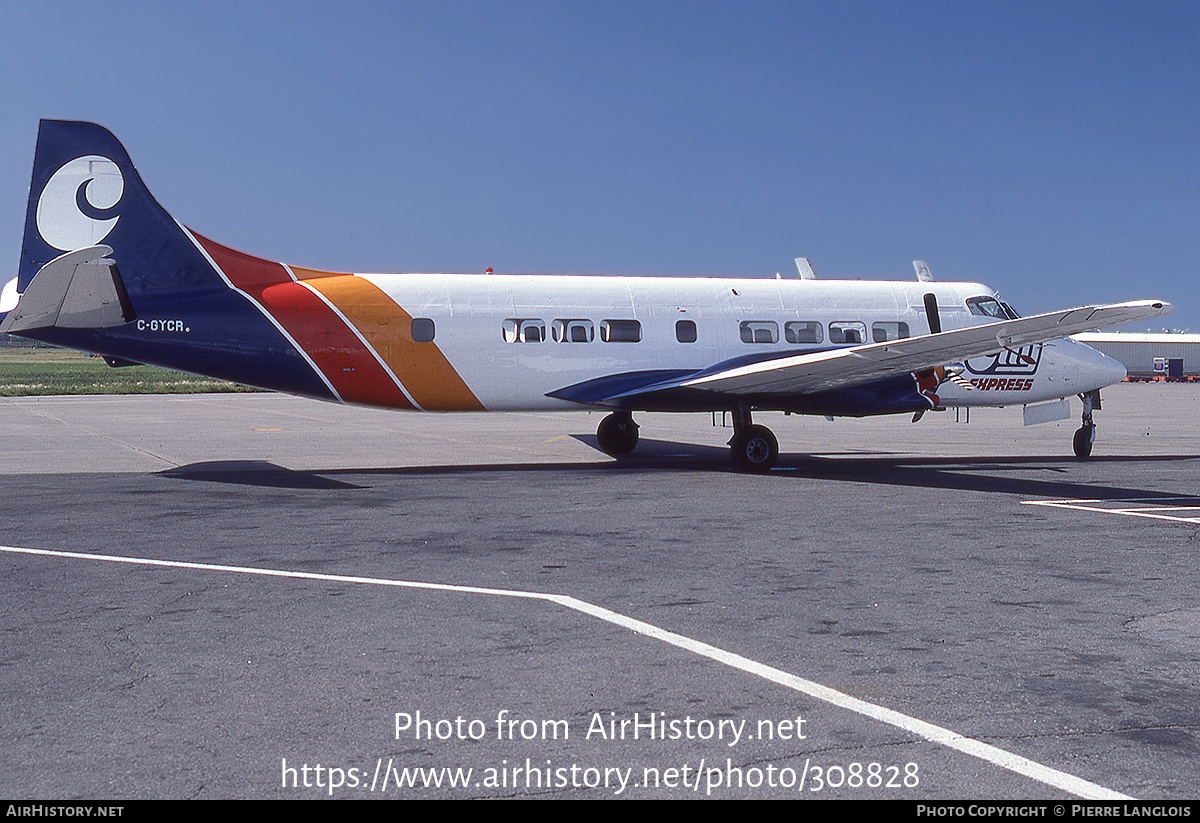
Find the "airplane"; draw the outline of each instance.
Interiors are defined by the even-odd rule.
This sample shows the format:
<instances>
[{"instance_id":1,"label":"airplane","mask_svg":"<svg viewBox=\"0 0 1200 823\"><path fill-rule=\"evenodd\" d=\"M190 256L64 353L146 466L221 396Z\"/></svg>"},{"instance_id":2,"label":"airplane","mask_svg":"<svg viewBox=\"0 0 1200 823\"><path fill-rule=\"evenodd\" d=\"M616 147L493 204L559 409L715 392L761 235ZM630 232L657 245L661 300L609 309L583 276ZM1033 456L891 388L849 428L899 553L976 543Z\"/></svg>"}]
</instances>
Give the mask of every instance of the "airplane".
<instances>
[{"instance_id":1,"label":"airplane","mask_svg":"<svg viewBox=\"0 0 1200 823\"><path fill-rule=\"evenodd\" d=\"M1078 395L1085 411L1072 445L1078 457L1091 455L1100 389L1125 378L1123 366L1068 335L1164 314L1170 304L1145 300L1021 317L990 288L977 283L935 282L919 269L917 282L818 280L804 259L800 278L752 279L496 274L358 274L327 272L260 259L221 245L178 222L154 200L117 137L96 123L40 121L19 270L0 296L0 332L102 355L113 366L150 364L272 390L340 403L425 411L605 410L596 438L601 450L617 456L632 452L640 436L635 411L732 412L731 455L737 469L759 473L773 468L780 450L774 433L751 419L756 410L832 416L922 414L951 407L1023 405L1029 407Z\"/></svg>"}]
</instances>

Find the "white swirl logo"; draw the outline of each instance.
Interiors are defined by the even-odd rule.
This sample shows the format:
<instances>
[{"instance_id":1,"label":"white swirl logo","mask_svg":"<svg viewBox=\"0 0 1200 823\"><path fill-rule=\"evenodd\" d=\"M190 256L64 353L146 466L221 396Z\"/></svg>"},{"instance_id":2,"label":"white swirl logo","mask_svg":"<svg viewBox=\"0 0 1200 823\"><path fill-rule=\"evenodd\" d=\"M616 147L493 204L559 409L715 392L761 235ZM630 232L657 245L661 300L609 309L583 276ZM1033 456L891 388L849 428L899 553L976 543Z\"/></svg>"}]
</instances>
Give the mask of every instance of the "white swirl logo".
<instances>
[{"instance_id":1,"label":"white swirl logo","mask_svg":"<svg viewBox=\"0 0 1200 823\"><path fill-rule=\"evenodd\" d=\"M17 292L16 288L17 284L17 278L12 278L0 291L0 314L10 311L16 307L20 296Z\"/></svg>"},{"instance_id":2,"label":"white swirl logo","mask_svg":"<svg viewBox=\"0 0 1200 823\"><path fill-rule=\"evenodd\" d=\"M112 231L118 220L115 209L123 194L124 180L119 168L111 159L97 155L89 155L71 160L56 171L43 189L37 206L36 219L38 231L47 244L61 251L71 251L99 244Z\"/></svg>"}]
</instances>

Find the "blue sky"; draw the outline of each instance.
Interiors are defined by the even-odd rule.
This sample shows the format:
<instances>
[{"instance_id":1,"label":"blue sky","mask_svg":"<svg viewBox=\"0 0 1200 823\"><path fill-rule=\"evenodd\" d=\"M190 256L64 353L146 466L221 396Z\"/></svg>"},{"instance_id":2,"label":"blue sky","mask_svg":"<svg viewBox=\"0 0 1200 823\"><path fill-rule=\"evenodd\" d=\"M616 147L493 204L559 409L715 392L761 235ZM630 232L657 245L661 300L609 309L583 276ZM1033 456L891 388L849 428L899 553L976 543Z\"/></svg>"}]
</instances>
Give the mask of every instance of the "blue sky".
<instances>
[{"instance_id":1,"label":"blue sky","mask_svg":"<svg viewBox=\"0 0 1200 823\"><path fill-rule=\"evenodd\" d=\"M44 2L4 4L6 38L0 66L0 257L16 269L37 121L41 117L98 121L119 136L158 200L186 225L241 251L316 268L363 271L466 271L763 276L793 272L793 257L809 256L821 277L911 279L913 258L927 259L937 279L985 281L1026 314L1087 303L1152 297L1176 304L1168 326L1200 332L1200 41L1200 3L1190 2L627 2L458 2Z\"/></svg>"}]
</instances>

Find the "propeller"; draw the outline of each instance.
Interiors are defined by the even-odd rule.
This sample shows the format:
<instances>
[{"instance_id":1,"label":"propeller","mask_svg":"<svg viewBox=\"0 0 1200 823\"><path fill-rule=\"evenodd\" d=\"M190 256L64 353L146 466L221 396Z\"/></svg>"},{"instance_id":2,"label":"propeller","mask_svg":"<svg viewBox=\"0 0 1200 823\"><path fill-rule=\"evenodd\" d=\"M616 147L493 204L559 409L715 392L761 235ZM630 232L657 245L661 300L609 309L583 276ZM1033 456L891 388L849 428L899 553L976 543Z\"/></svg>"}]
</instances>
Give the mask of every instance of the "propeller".
<instances>
[{"instance_id":1,"label":"propeller","mask_svg":"<svg viewBox=\"0 0 1200 823\"><path fill-rule=\"evenodd\" d=\"M961 374L958 370L950 366L940 366L920 371L913 374L918 390L930 403L933 410L945 410L937 393L938 388L946 382L951 382L970 392L975 389ZM927 409L922 409L915 412L912 422L916 424L924 415Z\"/></svg>"}]
</instances>

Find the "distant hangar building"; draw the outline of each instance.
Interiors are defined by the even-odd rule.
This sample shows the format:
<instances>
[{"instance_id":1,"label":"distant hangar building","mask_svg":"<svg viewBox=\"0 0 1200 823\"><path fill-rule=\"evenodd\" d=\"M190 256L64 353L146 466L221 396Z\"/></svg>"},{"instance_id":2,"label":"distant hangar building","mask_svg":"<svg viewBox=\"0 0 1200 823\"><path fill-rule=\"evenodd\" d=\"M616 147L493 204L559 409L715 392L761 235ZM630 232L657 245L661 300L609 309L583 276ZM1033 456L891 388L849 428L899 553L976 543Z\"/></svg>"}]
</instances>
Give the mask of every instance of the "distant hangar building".
<instances>
[{"instance_id":1,"label":"distant hangar building","mask_svg":"<svg viewBox=\"0 0 1200 823\"><path fill-rule=\"evenodd\" d=\"M1128 372L1128 380L1152 380L1192 381L1200 378L1200 334L1168 333L1107 333L1095 332L1075 335L1074 339L1087 344L1122 363Z\"/></svg>"}]
</instances>

